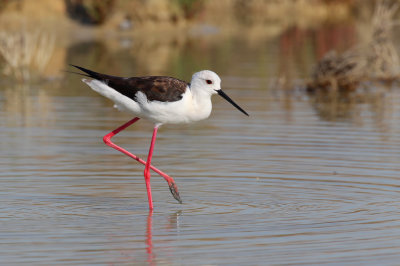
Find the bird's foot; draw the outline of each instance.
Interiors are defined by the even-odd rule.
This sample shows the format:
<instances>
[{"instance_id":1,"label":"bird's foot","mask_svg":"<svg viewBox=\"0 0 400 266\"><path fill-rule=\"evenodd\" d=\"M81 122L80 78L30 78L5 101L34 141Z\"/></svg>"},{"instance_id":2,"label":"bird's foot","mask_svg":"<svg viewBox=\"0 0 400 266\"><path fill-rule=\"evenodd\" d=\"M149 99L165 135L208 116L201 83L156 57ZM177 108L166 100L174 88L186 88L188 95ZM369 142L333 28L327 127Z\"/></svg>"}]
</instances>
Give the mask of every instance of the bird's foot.
<instances>
[{"instance_id":1,"label":"bird's foot","mask_svg":"<svg viewBox=\"0 0 400 266\"><path fill-rule=\"evenodd\" d=\"M182 201L179 194L178 189L174 181L167 183L169 184L169 188L171 192L171 193L176 200L180 203L182 203Z\"/></svg>"}]
</instances>

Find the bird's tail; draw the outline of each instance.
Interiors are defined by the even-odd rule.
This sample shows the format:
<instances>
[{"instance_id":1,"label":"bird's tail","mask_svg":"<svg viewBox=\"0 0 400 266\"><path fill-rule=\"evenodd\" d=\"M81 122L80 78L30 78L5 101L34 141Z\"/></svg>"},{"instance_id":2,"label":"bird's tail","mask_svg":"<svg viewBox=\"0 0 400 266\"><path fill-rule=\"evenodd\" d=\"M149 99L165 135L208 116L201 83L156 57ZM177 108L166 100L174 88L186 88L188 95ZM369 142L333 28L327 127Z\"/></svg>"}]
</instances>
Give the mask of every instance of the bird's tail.
<instances>
[{"instance_id":1,"label":"bird's tail","mask_svg":"<svg viewBox=\"0 0 400 266\"><path fill-rule=\"evenodd\" d=\"M115 78L116 77L104 74L99 73L82 67L76 65L70 64L70 66L72 66L86 73L86 74L74 72L69 72L71 73L77 74L88 77L99 80L103 81L109 79ZM66 71L68 72L70 71Z\"/></svg>"}]
</instances>

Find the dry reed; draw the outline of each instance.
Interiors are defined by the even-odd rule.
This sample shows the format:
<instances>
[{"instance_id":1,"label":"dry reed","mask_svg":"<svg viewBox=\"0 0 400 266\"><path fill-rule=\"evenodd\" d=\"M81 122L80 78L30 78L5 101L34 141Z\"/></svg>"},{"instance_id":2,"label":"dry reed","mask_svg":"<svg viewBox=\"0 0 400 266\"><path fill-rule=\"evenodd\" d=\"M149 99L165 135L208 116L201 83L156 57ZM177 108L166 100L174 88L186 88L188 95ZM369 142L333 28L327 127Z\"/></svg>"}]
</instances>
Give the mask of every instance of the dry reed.
<instances>
[{"instance_id":1,"label":"dry reed","mask_svg":"<svg viewBox=\"0 0 400 266\"><path fill-rule=\"evenodd\" d=\"M399 3L391 4L386 1L379 1L376 5L372 20L371 31L367 43L363 45L361 44L341 54L334 52L327 53L317 64L307 85L307 90L311 92L318 90L327 91L353 91L363 84L367 81L396 81L400 76L400 71L399 58L392 40L392 29L395 24L394 20L394 16L399 7Z\"/></svg>"},{"instance_id":2,"label":"dry reed","mask_svg":"<svg viewBox=\"0 0 400 266\"><path fill-rule=\"evenodd\" d=\"M34 76L41 73L47 65L53 53L55 46L55 38L54 36L38 30L32 31L21 30L16 32L10 31L4 31L0 32L0 54L4 60L4 65L3 74L10 76L14 76L17 80L24 81L30 80Z\"/></svg>"}]
</instances>

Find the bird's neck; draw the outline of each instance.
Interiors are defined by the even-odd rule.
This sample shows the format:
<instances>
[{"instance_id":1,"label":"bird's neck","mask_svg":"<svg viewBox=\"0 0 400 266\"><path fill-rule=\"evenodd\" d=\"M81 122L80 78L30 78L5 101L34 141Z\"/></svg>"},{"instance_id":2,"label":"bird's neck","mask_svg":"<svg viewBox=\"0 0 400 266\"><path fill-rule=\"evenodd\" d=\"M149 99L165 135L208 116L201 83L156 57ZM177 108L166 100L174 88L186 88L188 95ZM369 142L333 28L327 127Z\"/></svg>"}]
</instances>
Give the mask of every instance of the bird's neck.
<instances>
[{"instance_id":1,"label":"bird's neck","mask_svg":"<svg viewBox=\"0 0 400 266\"><path fill-rule=\"evenodd\" d=\"M210 94L202 90L198 90L192 89L193 108L194 114L200 118L197 120L201 120L206 118L210 115L212 107L211 96Z\"/></svg>"},{"instance_id":2,"label":"bird's neck","mask_svg":"<svg viewBox=\"0 0 400 266\"><path fill-rule=\"evenodd\" d=\"M193 99L199 106L204 105L211 104L211 95L207 92L203 90L200 90L192 89L192 95Z\"/></svg>"}]
</instances>

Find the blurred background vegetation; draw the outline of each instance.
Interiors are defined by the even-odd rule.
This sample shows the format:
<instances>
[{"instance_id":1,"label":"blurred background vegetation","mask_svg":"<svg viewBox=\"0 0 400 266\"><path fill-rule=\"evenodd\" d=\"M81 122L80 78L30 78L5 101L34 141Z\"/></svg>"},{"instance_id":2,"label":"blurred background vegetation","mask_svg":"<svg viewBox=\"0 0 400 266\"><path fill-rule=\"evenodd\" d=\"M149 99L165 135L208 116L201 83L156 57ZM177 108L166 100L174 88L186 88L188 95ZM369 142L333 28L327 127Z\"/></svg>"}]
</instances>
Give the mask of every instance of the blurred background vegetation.
<instances>
[{"instance_id":1,"label":"blurred background vegetation","mask_svg":"<svg viewBox=\"0 0 400 266\"><path fill-rule=\"evenodd\" d=\"M206 0L85 0L39 0L35 1L23 0L1 0L0 5L0 10L5 17L12 17L16 15L27 16L32 20L44 20L55 19L59 21L70 19L81 24L111 27L123 24L127 19L138 28L155 24L172 25L184 25L205 22L217 25L228 25L232 26L243 25L252 25L260 23L271 23L282 24L299 23L307 26L312 24L311 20L316 19L328 21L336 21L349 18L355 12L362 12L365 5L372 5L374 1L340 0L223 0L218 1Z\"/></svg>"},{"instance_id":2,"label":"blurred background vegetation","mask_svg":"<svg viewBox=\"0 0 400 266\"><path fill-rule=\"evenodd\" d=\"M275 28L281 29L293 25L298 25L304 27L316 27L319 23L341 21L352 18L355 13L362 13L372 5L374 1L346 0L222 0L217 1L207 0L81 0L39 0L35 1L23 0L0 0L0 9L3 24L7 20L12 23L19 19L27 19L31 22L57 22L57 27L64 26L72 22L83 25L92 26L98 26L104 29L117 30L139 31L141 29L156 28L154 29L173 27L174 29L183 28L197 24L205 23L219 27L224 26L231 30L238 27L259 26L273 24Z\"/></svg>"},{"instance_id":3,"label":"blurred background vegetation","mask_svg":"<svg viewBox=\"0 0 400 266\"><path fill-rule=\"evenodd\" d=\"M288 79L306 78L311 76L311 70L308 66L314 64L332 49L340 53L362 42L367 43L371 37L371 21L378 1L346 0L143 0L0 0L0 64L2 76L11 77L14 81L53 80L63 77L68 63L82 64L88 66L95 66L100 70L113 68L120 75L143 74L171 74L168 69L173 69L173 73L185 78L195 70L205 67L218 69L229 64L229 58L238 57L236 50L241 46L249 48L243 50L242 57L253 57L261 74L274 77L285 88ZM274 54L280 56L279 60L265 58L265 49L269 49L265 42L278 39L279 49ZM279 61L274 73L268 73L267 66L262 63L268 60ZM134 70L122 67L129 58L139 67ZM307 63L307 67L296 67L300 60ZM314 50L311 58L309 49ZM192 56L187 56L189 49ZM299 51L309 56L304 57Z\"/></svg>"}]
</instances>

